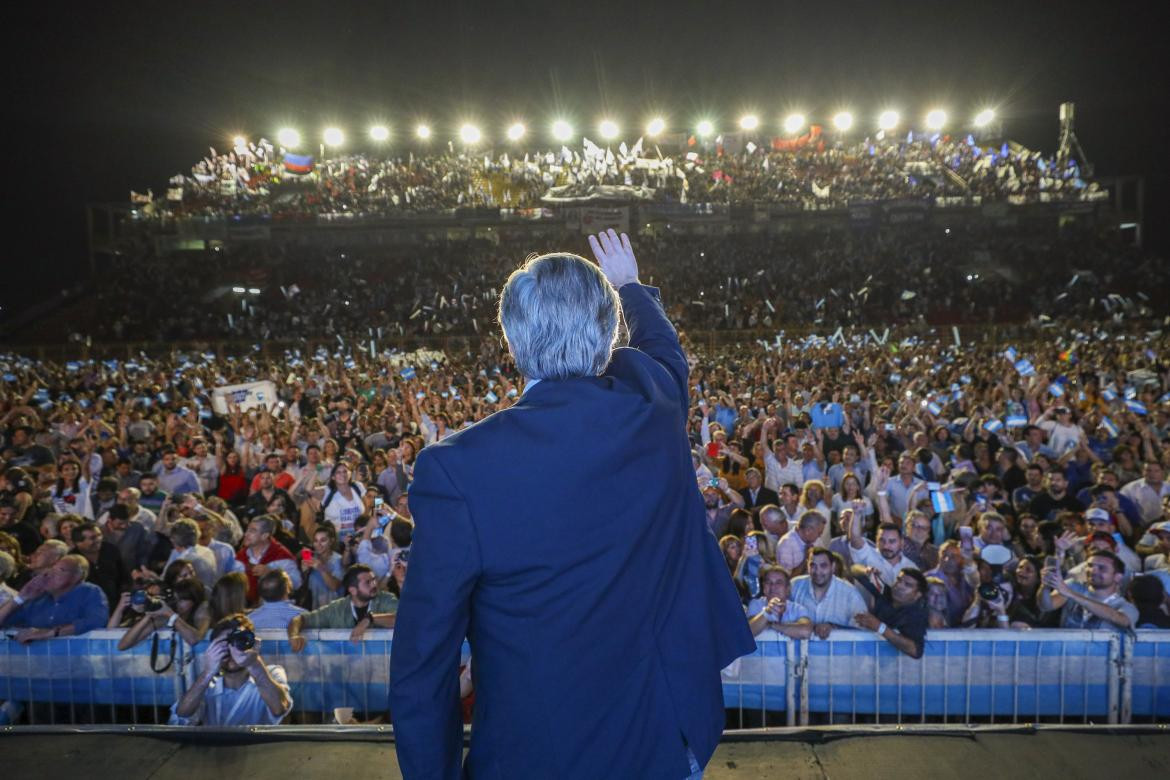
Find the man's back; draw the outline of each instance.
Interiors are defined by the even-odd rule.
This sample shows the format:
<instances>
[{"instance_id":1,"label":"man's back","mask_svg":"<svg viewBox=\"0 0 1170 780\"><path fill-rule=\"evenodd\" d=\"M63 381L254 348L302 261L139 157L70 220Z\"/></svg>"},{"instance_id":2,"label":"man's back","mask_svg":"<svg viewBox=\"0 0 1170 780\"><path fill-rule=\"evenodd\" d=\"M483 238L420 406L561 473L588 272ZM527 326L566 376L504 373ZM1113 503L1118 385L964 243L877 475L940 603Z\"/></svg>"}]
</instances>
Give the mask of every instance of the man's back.
<instances>
[{"instance_id":1,"label":"man's back","mask_svg":"<svg viewBox=\"0 0 1170 780\"><path fill-rule=\"evenodd\" d=\"M751 637L715 541L707 530L684 432L686 367L672 330L647 289L628 284L621 291L632 340L660 361L639 350L617 350L604 376L541 382L529 388L515 406L426 449L418 460L410 502L417 520L410 570L396 626L392 707L404 774L456 776L458 720L455 695L459 640L465 630L472 646L477 705L468 764L473 777L686 777L684 738L705 764L722 729L722 698L718 669L752 649ZM447 740L441 756L407 747L415 742L415 729ZM669 339L675 342L666 361L658 350Z\"/></svg>"}]
</instances>

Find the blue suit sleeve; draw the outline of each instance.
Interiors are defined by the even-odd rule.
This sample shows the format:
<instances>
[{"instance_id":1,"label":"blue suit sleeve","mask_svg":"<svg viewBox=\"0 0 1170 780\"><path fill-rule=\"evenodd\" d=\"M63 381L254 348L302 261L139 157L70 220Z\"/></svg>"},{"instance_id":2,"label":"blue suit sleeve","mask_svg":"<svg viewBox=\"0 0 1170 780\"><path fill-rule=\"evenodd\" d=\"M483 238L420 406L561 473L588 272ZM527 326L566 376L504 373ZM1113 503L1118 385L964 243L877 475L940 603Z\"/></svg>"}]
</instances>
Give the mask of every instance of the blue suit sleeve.
<instances>
[{"instance_id":1,"label":"blue suit sleeve","mask_svg":"<svg viewBox=\"0 0 1170 780\"><path fill-rule=\"evenodd\" d=\"M645 353L666 368L676 386L680 402L686 408L688 401L688 365L676 331L663 310L657 288L630 283L622 286L619 291L624 314L629 332L629 346Z\"/></svg>"},{"instance_id":2,"label":"blue suit sleeve","mask_svg":"<svg viewBox=\"0 0 1170 780\"><path fill-rule=\"evenodd\" d=\"M411 491L411 507L416 523L411 549L411 560L396 618L391 654L390 706L399 763L404 777L459 778L461 774L463 735L458 686L460 652L469 624L471 594L481 569L479 546L467 507L442 465L428 448L420 454Z\"/></svg>"}]
</instances>

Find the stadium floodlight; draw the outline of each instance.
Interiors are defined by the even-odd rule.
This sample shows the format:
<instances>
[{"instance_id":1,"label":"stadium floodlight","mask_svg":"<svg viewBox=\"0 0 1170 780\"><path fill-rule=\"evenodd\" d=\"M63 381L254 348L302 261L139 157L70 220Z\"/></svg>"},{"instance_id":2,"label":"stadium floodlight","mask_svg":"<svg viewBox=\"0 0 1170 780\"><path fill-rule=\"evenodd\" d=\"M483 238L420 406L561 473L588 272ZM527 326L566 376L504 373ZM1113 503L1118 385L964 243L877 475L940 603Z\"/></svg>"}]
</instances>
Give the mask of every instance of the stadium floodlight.
<instances>
[{"instance_id":1,"label":"stadium floodlight","mask_svg":"<svg viewBox=\"0 0 1170 780\"><path fill-rule=\"evenodd\" d=\"M759 120L757 116L753 114L747 114L740 119L739 124L740 128L747 131L751 131L757 129L759 125Z\"/></svg>"},{"instance_id":2,"label":"stadium floodlight","mask_svg":"<svg viewBox=\"0 0 1170 780\"><path fill-rule=\"evenodd\" d=\"M665 120L660 117L655 117L647 124L646 131L647 135L653 137L662 133L665 128Z\"/></svg>"},{"instance_id":3,"label":"stadium floodlight","mask_svg":"<svg viewBox=\"0 0 1170 780\"><path fill-rule=\"evenodd\" d=\"M238 149L247 147L247 139L242 135L235 135L232 140L233 146L234 148Z\"/></svg>"},{"instance_id":4,"label":"stadium floodlight","mask_svg":"<svg viewBox=\"0 0 1170 780\"><path fill-rule=\"evenodd\" d=\"M847 111L842 111L835 114L833 118L833 124L836 129L843 132L848 130L852 127L854 120L853 115Z\"/></svg>"},{"instance_id":5,"label":"stadium floodlight","mask_svg":"<svg viewBox=\"0 0 1170 780\"><path fill-rule=\"evenodd\" d=\"M618 126L613 120L605 119L599 123L598 130L601 137L606 140L611 140L617 137L620 131Z\"/></svg>"},{"instance_id":6,"label":"stadium floodlight","mask_svg":"<svg viewBox=\"0 0 1170 780\"><path fill-rule=\"evenodd\" d=\"M462 142L467 145L473 145L479 143L482 137L482 133L478 127L469 123L461 126L459 131L459 135Z\"/></svg>"},{"instance_id":7,"label":"stadium floodlight","mask_svg":"<svg viewBox=\"0 0 1170 780\"><path fill-rule=\"evenodd\" d=\"M429 139L431 135L431 128L425 124L418 124L415 130L417 137L424 140Z\"/></svg>"},{"instance_id":8,"label":"stadium floodlight","mask_svg":"<svg viewBox=\"0 0 1170 780\"><path fill-rule=\"evenodd\" d=\"M783 122L783 127L786 133L793 135L800 131L805 126L805 118L803 114L795 113L786 117Z\"/></svg>"},{"instance_id":9,"label":"stadium floodlight","mask_svg":"<svg viewBox=\"0 0 1170 780\"><path fill-rule=\"evenodd\" d=\"M993 109L988 108L980 111L974 118L974 125L977 127L985 127L994 121L996 115Z\"/></svg>"},{"instance_id":10,"label":"stadium floodlight","mask_svg":"<svg viewBox=\"0 0 1170 780\"><path fill-rule=\"evenodd\" d=\"M243 287L239 286L232 286L232 292L236 294L244 294L247 290Z\"/></svg>"},{"instance_id":11,"label":"stadium floodlight","mask_svg":"<svg viewBox=\"0 0 1170 780\"><path fill-rule=\"evenodd\" d=\"M291 128L281 128L277 134L277 140L283 147L291 149L295 148L300 145L301 138L299 132Z\"/></svg>"},{"instance_id":12,"label":"stadium floodlight","mask_svg":"<svg viewBox=\"0 0 1170 780\"><path fill-rule=\"evenodd\" d=\"M891 110L885 110L879 115L878 124L879 130L886 131L891 131L896 128L900 120L898 112Z\"/></svg>"},{"instance_id":13,"label":"stadium floodlight","mask_svg":"<svg viewBox=\"0 0 1170 780\"><path fill-rule=\"evenodd\" d=\"M509 127L506 132L507 138L512 141L518 141L525 135L526 129L522 123L516 122Z\"/></svg>"},{"instance_id":14,"label":"stadium floodlight","mask_svg":"<svg viewBox=\"0 0 1170 780\"><path fill-rule=\"evenodd\" d=\"M946 125L947 115L943 109L933 109L926 114L925 121L926 127L931 130L937 131L942 129Z\"/></svg>"},{"instance_id":15,"label":"stadium floodlight","mask_svg":"<svg viewBox=\"0 0 1170 780\"><path fill-rule=\"evenodd\" d=\"M256 288L252 287L254 288L248 288L248 293L254 295L258 295L262 292L260 288Z\"/></svg>"},{"instance_id":16,"label":"stadium floodlight","mask_svg":"<svg viewBox=\"0 0 1170 780\"><path fill-rule=\"evenodd\" d=\"M344 141L344 135L340 128L334 127L328 127L323 134L323 140L326 145L333 147L338 147L342 145Z\"/></svg>"},{"instance_id":17,"label":"stadium floodlight","mask_svg":"<svg viewBox=\"0 0 1170 780\"><path fill-rule=\"evenodd\" d=\"M714 133L714 126L712 122L708 120L702 120L697 123L696 130L701 137L709 136Z\"/></svg>"},{"instance_id":18,"label":"stadium floodlight","mask_svg":"<svg viewBox=\"0 0 1170 780\"><path fill-rule=\"evenodd\" d=\"M558 141L564 142L570 140L573 134L573 128L568 122L562 119L554 120L551 128L553 137Z\"/></svg>"},{"instance_id":19,"label":"stadium floodlight","mask_svg":"<svg viewBox=\"0 0 1170 780\"><path fill-rule=\"evenodd\" d=\"M379 142L383 142L388 140L390 134L388 128L383 125L374 125L369 130L369 135L372 140Z\"/></svg>"}]
</instances>

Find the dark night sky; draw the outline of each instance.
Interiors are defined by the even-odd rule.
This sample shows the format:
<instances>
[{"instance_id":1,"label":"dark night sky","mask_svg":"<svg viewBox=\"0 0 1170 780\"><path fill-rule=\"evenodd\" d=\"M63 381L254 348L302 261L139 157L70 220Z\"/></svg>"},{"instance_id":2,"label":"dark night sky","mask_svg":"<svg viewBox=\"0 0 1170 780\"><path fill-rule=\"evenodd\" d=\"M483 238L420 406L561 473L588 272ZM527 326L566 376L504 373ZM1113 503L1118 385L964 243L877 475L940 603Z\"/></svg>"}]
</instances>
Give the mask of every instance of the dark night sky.
<instances>
[{"instance_id":1,"label":"dark night sky","mask_svg":"<svg viewBox=\"0 0 1170 780\"><path fill-rule=\"evenodd\" d=\"M1079 137L1101 175L1137 173L1147 176L1147 235L1159 250L1167 247L1167 51L1154 3L945 3L765 2L579 3L527 0L349 3L32 3L10 8L9 45L9 212L22 237L10 244L6 263L26 285L4 285L3 302L54 286L64 273L84 267L86 201L124 201L130 189L156 189L240 129L254 138L286 123L314 134L332 120L356 136L373 118L383 118L402 136L423 115L447 136L459 119L472 118L497 131L516 114L537 128L559 113L589 126L607 111L633 127L658 110L682 127L704 114L732 119L750 107L773 126L793 107L824 117L843 104L868 117L892 102L916 117L931 104L947 105L956 116L986 103L997 105L1011 138L1049 152L1056 148L1059 101L1077 102Z\"/></svg>"}]
</instances>

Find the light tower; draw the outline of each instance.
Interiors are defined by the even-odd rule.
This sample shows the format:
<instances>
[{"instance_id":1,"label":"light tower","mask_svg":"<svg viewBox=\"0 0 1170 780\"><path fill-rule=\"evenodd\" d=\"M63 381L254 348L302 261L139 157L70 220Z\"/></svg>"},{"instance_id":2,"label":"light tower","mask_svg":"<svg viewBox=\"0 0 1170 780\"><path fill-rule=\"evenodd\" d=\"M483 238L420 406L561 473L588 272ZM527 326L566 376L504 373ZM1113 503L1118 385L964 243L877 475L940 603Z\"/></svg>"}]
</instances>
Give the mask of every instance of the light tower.
<instances>
[{"instance_id":1,"label":"light tower","mask_svg":"<svg viewBox=\"0 0 1170 780\"><path fill-rule=\"evenodd\" d=\"M1074 158L1078 161L1082 174L1086 178L1092 176L1093 166L1085 154L1075 133L1075 104L1071 102L1061 103L1059 110L1060 128L1060 135L1058 153L1058 159L1062 164L1067 162L1070 158Z\"/></svg>"}]
</instances>

